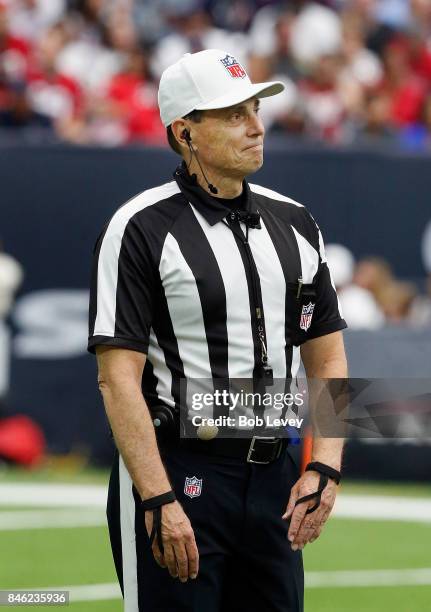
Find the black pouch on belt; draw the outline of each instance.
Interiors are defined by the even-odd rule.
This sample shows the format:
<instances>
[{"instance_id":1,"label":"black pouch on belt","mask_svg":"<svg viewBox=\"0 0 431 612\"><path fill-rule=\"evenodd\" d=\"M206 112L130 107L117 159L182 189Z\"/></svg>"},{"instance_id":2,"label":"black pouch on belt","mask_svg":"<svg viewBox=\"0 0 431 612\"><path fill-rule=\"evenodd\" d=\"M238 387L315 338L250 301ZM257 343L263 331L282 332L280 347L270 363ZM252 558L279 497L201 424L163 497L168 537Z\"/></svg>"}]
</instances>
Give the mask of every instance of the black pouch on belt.
<instances>
[{"instance_id":1,"label":"black pouch on belt","mask_svg":"<svg viewBox=\"0 0 431 612\"><path fill-rule=\"evenodd\" d=\"M170 439L178 438L180 430L180 417L177 409L161 403L149 406L150 413L158 440L162 442L172 440Z\"/></svg>"}]
</instances>

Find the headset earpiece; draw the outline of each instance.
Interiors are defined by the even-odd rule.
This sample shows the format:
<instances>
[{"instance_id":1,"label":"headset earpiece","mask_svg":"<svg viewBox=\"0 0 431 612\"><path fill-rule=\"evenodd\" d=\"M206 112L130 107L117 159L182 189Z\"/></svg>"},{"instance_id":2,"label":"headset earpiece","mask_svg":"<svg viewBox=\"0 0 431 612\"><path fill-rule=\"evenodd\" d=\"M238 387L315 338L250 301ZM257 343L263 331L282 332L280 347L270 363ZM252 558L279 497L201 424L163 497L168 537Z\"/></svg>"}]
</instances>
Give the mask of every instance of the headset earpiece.
<instances>
[{"instance_id":1,"label":"headset earpiece","mask_svg":"<svg viewBox=\"0 0 431 612\"><path fill-rule=\"evenodd\" d=\"M181 135L187 141L185 142L189 142L191 141L191 137L189 131L186 129L184 129Z\"/></svg>"}]
</instances>

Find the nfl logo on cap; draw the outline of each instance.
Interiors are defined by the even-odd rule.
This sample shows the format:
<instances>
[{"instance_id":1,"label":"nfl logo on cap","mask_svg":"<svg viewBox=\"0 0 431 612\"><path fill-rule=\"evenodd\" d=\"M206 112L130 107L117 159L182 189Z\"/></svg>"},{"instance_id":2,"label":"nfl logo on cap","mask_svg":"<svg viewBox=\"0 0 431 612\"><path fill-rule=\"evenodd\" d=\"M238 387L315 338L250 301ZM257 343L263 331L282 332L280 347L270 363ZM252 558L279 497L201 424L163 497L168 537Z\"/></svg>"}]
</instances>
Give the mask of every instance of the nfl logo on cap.
<instances>
[{"instance_id":1,"label":"nfl logo on cap","mask_svg":"<svg viewBox=\"0 0 431 612\"><path fill-rule=\"evenodd\" d=\"M201 495L202 487L202 479L198 479L198 478L194 476L190 478L186 476L185 481L184 492L188 497L193 498Z\"/></svg>"},{"instance_id":2,"label":"nfl logo on cap","mask_svg":"<svg viewBox=\"0 0 431 612\"><path fill-rule=\"evenodd\" d=\"M300 329L307 331L310 327L314 309L315 305L315 304L310 302L308 305L304 305L302 308L301 316L300 321Z\"/></svg>"},{"instance_id":3,"label":"nfl logo on cap","mask_svg":"<svg viewBox=\"0 0 431 612\"><path fill-rule=\"evenodd\" d=\"M228 71L233 78L243 78L246 76L246 72L235 58L228 54L223 58L219 60Z\"/></svg>"}]
</instances>

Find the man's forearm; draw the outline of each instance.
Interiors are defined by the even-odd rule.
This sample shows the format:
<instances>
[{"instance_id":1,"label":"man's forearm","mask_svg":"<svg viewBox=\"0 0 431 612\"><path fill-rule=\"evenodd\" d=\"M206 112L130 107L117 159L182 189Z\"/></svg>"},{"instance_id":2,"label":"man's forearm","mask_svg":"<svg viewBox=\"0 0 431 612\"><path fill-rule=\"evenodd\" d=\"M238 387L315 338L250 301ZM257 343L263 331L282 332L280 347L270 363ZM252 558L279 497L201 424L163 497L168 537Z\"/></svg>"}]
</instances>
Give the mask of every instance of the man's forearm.
<instances>
[{"instance_id":1,"label":"man's forearm","mask_svg":"<svg viewBox=\"0 0 431 612\"><path fill-rule=\"evenodd\" d=\"M341 463L344 444L344 438L319 438L315 437L313 440L312 457L312 461L320 462L330 466L339 471L341 470Z\"/></svg>"},{"instance_id":2,"label":"man's forearm","mask_svg":"<svg viewBox=\"0 0 431 612\"><path fill-rule=\"evenodd\" d=\"M319 436L316 432L313 437L312 454L312 461L317 461L329 465L337 470L341 469L342 454L344 445L344 438L339 431L337 437ZM333 403L336 398L332 398L328 393L326 396L326 400L320 401L318 396L323 397L317 391L310 399L311 408L315 413L316 422L322 421L322 416L319 412L319 408L322 410L328 409L329 413L323 416L324 425L326 430L335 431L340 430L340 423L338 423L337 412ZM346 359L335 359L333 360L328 360L322 364L312 372L312 378L319 379L324 383L329 379L346 379L348 374Z\"/></svg>"},{"instance_id":3,"label":"man's forearm","mask_svg":"<svg viewBox=\"0 0 431 612\"><path fill-rule=\"evenodd\" d=\"M170 490L171 486L159 453L153 424L146 403L139 386L124 382L110 385L101 382L100 387L103 397L106 411L118 449L125 463L131 477L142 499L147 499Z\"/></svg>"}]
</instances>

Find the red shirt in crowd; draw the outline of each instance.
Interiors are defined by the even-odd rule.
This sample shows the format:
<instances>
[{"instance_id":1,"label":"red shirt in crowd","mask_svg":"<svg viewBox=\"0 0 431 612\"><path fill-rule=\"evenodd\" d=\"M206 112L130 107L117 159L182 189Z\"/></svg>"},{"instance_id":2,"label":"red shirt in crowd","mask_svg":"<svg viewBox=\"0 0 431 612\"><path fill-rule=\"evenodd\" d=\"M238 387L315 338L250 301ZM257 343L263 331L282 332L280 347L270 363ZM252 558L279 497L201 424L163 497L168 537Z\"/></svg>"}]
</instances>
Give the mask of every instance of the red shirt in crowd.
<instances>
[{"instance_id":1,"label":"red shirt in crowd","mask_svg":"<svg viewBox=\"0 0 431 612\"><path fill-rule=\"evenodd\" d=\"M123 73L115 76L112 79L107 92L107 98L117 103L122 111L127 126L128 134L128 138L130 142L137 141L165 142L165 131L161 122L157 105L156 88L150 83L146 83L140 76L132 74Z\"/></svg>"},{"instance_id":2,"label":"red shirt in crowd","mask_svg":"<svg viewBox=\"0 0 431 612\"><path fill-rule=\"evenodd\" d=\"M26 40L6 34L4 37L0 37L0 109L7 108L9 99L8 88L8 83L15 82L24 82L27 76L30 64L30 53L31 49L29 44Z\"/></svg>"},{"instance_id":3,"label":"red shirt in crowd","mask_svg":"<svg viewBox=\"0 0 431 612\"><path fill-rule=\"evenodd\" d=\"M417 123L420 119L422 110L427 90L425 82L421 79L414 75L410 75L404 82L396 86L391 85L384 81L381 84L380 91L389 95L390 99L390 112L391 120L395 125L402 126Z\"/></svg>"},{"instance_id":4,"label":"red shirt in crowd","mask_svg":"<svg viewBox=\"0 0 431 612\"><path fill-rule=\"evenodd\" d=\"M83 97L81 89L75 80L65 75L57 73L48 74L36 69L31 71L28 77L28 93L32 107L36 111L53 119L60 119L69 118L77 115L82 110L83 102Z\"/></svg>"}]
</instances>

